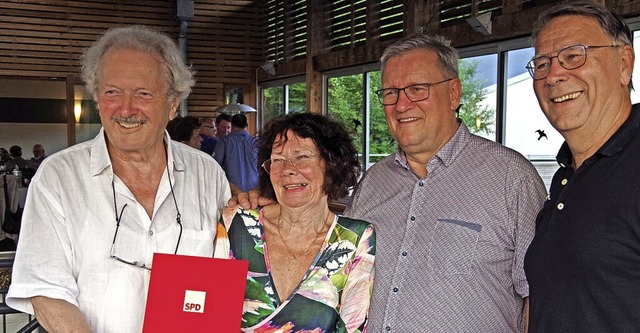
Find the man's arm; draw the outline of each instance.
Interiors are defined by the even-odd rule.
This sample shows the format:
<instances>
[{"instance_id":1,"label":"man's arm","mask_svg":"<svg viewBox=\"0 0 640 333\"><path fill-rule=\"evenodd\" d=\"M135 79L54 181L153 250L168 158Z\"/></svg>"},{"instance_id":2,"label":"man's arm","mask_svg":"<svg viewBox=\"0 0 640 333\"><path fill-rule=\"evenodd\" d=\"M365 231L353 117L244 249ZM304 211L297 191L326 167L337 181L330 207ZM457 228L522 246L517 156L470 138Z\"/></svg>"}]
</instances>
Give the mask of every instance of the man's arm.
<instances>
[{"instance_id":1,"label":"man's arm","mask_svg":"<svg viewBox=\"0 0 640 333\"><path fill-rule=\"evenodd\" d=\"M542 180L535 169L530 163L526 163L522 169L518 168L509 171L517 180L511 181L511 184L519 184L512 188L512 193L508 196L516 201L509 203L509 207L517 207L515 210L515 219L516 233L515 242L516 246L515 251L515 258L512 277L514 282L514 287L519 294L523 296L524 301L522 319L524 323L524 332L528 332L529 312L529 289L524 270L524 258L527 250L535 234L535 223L537 215L542 207L547 196L547 191Z\"/></svg>"},{"instance_id":2,"label":"man's arm","mask_svg":"<svg viewBox=\"0 0 640 333\"><path fill-rule=\"evenodd\" d=\"M30 299L37 319L41 326L51 333L61 332L70 333L90 333L92 332L80 311L76 306L63 300L40 296L36 296Z\"/></svg>"},{"instance_id":3,"label":"man's arm","mask_svg":"<svg viewBox=\"0 0 640 333\"><path fill-rule=\"evenodd\" d=\"M529 297L525 297L527 298L524 298L524 333L528 333L529 317Z\"/></svg>"},{"instance_id":4,"label":"man's arm","mask_svg":"<svg viewBox=\"0 0 640 333\"><path fill-rule=\"evenodd\" d=\"M248 192L233 193L233 189L232 191L233 196L228 202L228 206L233 206L240 205L244 209L257 209L258 206L266 206L277 203L274 201L260 196L259 190L252 190Z\"/></svg>"}]
</instances>

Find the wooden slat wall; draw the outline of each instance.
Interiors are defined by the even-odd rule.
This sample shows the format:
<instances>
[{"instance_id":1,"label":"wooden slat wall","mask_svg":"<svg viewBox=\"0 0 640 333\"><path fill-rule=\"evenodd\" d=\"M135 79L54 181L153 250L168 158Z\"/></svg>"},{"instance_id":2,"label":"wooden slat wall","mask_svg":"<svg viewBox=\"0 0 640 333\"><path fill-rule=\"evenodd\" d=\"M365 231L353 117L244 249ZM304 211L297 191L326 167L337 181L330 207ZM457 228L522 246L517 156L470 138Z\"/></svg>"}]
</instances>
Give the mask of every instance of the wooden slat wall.
<instances>
[{"instance_id":1,"label":"wooden slat wall","mask_svg":"<svg viewBox=\"0 0 640 333\"><path fill-rule=\"evenodd\" d=\"M273 32L267 31L268 23L266 19L268 0L195 0L194 17L188 24L187 56L197 72L197 83L188 102L189 112L197 116L212 114L214 109L224 104L224 88L241 86L244 91L244 103L255 106L255 74L267 79L307 74L318 76L328 70L374 62L378 59L384 47L401 36L380 37L384 29L381 25L402 8L404 16L404 34L410 34L420 29L452 38L456 46L461 47L528 35L531 30L531 23L543 9L560 0L475 0L479 11L486 5L496 6L502 2L502 7L493 14L493 35L483 36L474 32L464 20L451 26L442 25L439 11L444 3L471 3L457 0L386 0L368 1L367 11L376 22L367 22L365 46L357 35L349 36L351 44L331 49L331 30L326 24L332 18L326 16L314 25L317 35L306 50L311 59L299 58L296 53L287 59L277 59L277 75L265 77L265 73L255 70L266 61L267 37L273 37ZM110 27L133 24L145 24L164 32L177 39L179 22L175 16L176 0L0 0L0 76L19 77L79 77L78 59L83 50L105 30ZM640 14L640 0L599 0L623 16L636 16ZM323 16L317 12L339 3L358 4L363 0L307 0L307 8L316 8L310 17ZM298 0L287 0L291 10L301 6ZM296 48L302 49L287 33L280 31ZM392 7L397 3L403 3L402 7ZM375 9L381 13L372 14Z\"/></svg>"},{"instance_id":2,"label":"wooden slat wall","mask_svg":"<svg viewBox=\"0 0 640 333\"><path fill-rule=\"evenodd\" d=\"M177 41L180 23L175 16L176 8L175 0L116 0L86 1L46 0L1 0L0 5L0 76L25 77L79 77L79 58L85 48L108 28L134 24L143 24L168 34ZM245 103L255 105L255 98L252 99L255 79L255 70L263 61L263 40L265 36L262 1L235 0L215 1L203 1L195 0L194 17L188 24L187 49L187 58L197 72L197 83L188 102L189 112L198 115L210 113L217 107L224 105L224 86L243 86L246 92Z\"/></svg>"},{"instance_id":3,"label":"wooden slat wall","mask_svg":"<svg viewBox=\"0 0 640 333\"><path fill-rule=\"evenodd\" d=\"M194 91L194 95L189 101L189 112L209 112L224 104L223 86L240 86L244 88L244 104L255 106L255 73L257 68L266 61L263 57L266 37L266 21L262 1L225 0L227 1L196 1L194 19L189 22L189 39L187 49L189 60L193 62L198 82Z\"/></svg>"},{"instance_id":4,"label":"wooden slat wall","mask_svg":"<svg viewBox=\"0 0 640 333\"><path fill-rule=\"evenodd\" d=\"M610 8L614 9L617 13L621 13L630 16L634 14L636 15L640 13L640 0L610 0L606 2ZM609 5L609 2L613 4Z\"/></svg>"}]
</instances>

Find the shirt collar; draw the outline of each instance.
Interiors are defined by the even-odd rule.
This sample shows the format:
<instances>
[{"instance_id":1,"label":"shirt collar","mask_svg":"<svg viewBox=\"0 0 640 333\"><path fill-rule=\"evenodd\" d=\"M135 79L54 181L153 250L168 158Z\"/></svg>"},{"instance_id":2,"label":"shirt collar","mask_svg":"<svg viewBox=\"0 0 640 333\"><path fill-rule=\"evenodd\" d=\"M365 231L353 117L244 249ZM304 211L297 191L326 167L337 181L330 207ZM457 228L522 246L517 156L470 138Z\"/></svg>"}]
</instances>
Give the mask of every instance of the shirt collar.
<instances>
[{"instance_id":1,"label":"shirt collar","mask_svg":"<svg viewBox=\"0 0 640 333\"><path fill-rule=\"evenodd\" d=\"M630 115L620 127L598 151L593 155L612 156L622 151L636 135L640 126L640 104L634 104L632 108ZM557 162L563 167L568 167L572 165L572 156L571 151L566 141L562 145L556 157Z\"/></svg>"},{"instance_id":2,"label":"shirt collar","mask_svg":"<svg viewBox=\"0 0 640 333\"><path fill-rule=\"evenodd\" d=\"M90 171L92 176L97 176L105 170L107 169L112 170L112 163L109 156L106 143L104 128L101 128L98 134L91 145L90 160ZM173 166L172 170L179 171L184 171L185 165L182 158L173 148L172 144L167 144L172 142L167 131L165 129L163 141L167 146L168 164Z\"/></svg>"}]
</instances>

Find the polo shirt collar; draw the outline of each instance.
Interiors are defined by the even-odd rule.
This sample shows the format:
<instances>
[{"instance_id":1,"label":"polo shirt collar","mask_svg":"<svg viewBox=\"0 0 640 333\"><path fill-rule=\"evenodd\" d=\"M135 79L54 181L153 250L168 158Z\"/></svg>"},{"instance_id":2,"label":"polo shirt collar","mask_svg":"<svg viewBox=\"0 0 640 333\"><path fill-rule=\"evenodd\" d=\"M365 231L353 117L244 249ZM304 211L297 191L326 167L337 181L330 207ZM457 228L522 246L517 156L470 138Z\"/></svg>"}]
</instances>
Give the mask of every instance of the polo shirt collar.
<instances>
[{"instance_id":1,"label":"polo shirt collar","mask_svg":"<svg viewBox=\"0 0 640 333\"><path fill-rule=\"evenodd\" d=\"M640 104L634 104L632 108L630 115L616 132L609 139L594 155L608 156L612 156L624 150L624 149L638 133L638 130L640 126ZM556 157L558 164L563 167L568 167L572 165L572 156L571 151L566 141L562 145Z\"/></svg>"}]
</instances>

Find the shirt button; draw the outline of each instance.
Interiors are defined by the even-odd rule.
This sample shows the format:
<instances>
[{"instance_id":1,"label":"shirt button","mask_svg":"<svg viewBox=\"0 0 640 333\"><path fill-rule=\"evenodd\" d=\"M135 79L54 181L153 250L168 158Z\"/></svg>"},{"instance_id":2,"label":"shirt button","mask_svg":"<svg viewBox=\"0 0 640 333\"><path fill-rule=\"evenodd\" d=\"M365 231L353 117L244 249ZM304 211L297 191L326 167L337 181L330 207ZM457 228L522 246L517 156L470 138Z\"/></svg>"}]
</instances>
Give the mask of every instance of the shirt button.
<instances>
[{"instance_id":1,"label":"shirt button","mask_svg":"<svg viewBox=\"0 0 640 333\"><path fill-rule=\"evenodd\" d=\"M149 233L150 236L153 236L154 233L153 230L150 230Z\"/></svg>"},{"instance_id":2,"label":"shirt button","mask_svg":"<svg viewBox=\"0 0 640 333\"><path fill-rule=\"evenodd\" d=\"M398 288L396 287L395 286L392 290L394 291L392 292L398 292Z\"/></svg>"},{"instance_id":3,"label":"shirt button","mask_svg":"<svg viewBox=\"0 0 640 333\"><path fill-rule=\"evenodd\" d=\"M402 254L402 256L406 256L409 254L405 251L403 251Z\"/></svg>"},{"instance_id":4,"label":"shirt button","mask_svg":"<svg viewBox=\"0 0 640 333\"><path fill-rule=\"evenodd\" d=\"M425 185L424 184L421 180L419 183L419 187L420 185L421 187Z\"/></svg>"},{"instance_id":5,"label":"shirt button","mask_svg":"<svg viewBox=\"0 0 640 333\"><path fill-rule=\"evenodd\" d=\"M415 221L416 220L415 216L411 216L410 219L411 221Z\"/></svg>"},{"instance_id":6,"label":"shirt button","mask_svg":"<svg viewBox=\"0 0 640 333\"><path fill-rule=\"evenodd\" d=\"M391 327L387 326L385 328L386 331L391 331Z\"/></svg>"},{"instance_id":7,"label":"shirt button","mask_svg":"<svg viewBox=\"0 0 640 333\"><path fill-rule=\"evenodd\" d=\"M561 185L566 185L568 181L567 179L563 179L561 182Z\"/></svg>"},{"instance_id":8,"label":"shirt button","mask_svg":"<svg viewBox=\"0 0 640 333\"><path fill-rule=\"evenodd\" d=\"M559 203L557 206L558 211L559 210L563 210L564 206L564 205L563 203Z\"/></svg>"}]
</instances>

